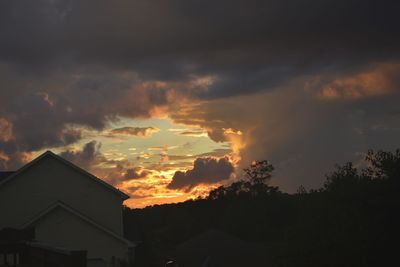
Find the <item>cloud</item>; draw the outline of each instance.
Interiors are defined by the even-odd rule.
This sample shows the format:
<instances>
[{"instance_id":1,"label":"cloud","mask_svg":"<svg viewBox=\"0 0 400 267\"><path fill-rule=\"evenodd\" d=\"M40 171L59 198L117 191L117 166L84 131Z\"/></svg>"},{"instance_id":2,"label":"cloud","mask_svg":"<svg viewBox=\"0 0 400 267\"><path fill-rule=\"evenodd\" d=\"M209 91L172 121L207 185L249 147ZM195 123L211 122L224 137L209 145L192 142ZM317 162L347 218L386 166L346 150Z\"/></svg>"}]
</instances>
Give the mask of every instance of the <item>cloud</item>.
<instances>
[{"instance_id":1,"label":"cloud","mask_svg":"<svg viewBox=\"0 0 400 267\"><path fill-rule=\"evenodd\" d=\"M219 148L217 149L215 149L210 152L200 153L202 154L197 154L196 157L202 157L200 158L207 157L224 157L232 153L232 151L231 149Z\"/></svg>"},{"instance_id":2,"label":"cloud","mask_svg":"<svg viewBox=\"0 0 400 267\"><path fill-rule=\"evenodd\" d=\"M147 137L151 136L154 132L155 133L159 131L159 129L152 127L124 127L120 128L117 128L110 131L109 135L110 137L119 136L130 136Z\"/></svg>"},{"instance_id":3,"label":"cloud","mask_svg":"<svg viewBox=\"0 0 400 267\"><path fill-rule=\"evenodd\" d=\"M168 184L167 188L172 189L180 189L189 190L200 184L213 184L230 178L234 171L234 167L231 163L227 158L222 158L218 159L214 158L199 158L194 161L193 169L189 170L185 172L177 171L174 175L171 182Z\"/></svg>"},{"instance_id":4,"label":"cloud","mask_svg":"<svg viewBox=\"0 0 400 267\"><path fill-rule=\"evenodd\" d=\"M168 4L153 0L147 2L116 0L112 4L105 0L83 2L62 0L54 1L38 0L33 4L28 1L0 3L1 14L0 29L3 34L3 40L0 45L0 60L37 72L62 71L79 66L101 66L116 70L131 70L144 80L171 81L184 81L195 75L199 77L196 88L202 83L208 90L189 90L194 94L206 98L222 97L245 94L275 87L294 77L322 71L338 71L358 68L368 62L399 58L397 33L398 29L397 12L398 4L393 1L378 5L359 0L350 0L342 3L332 0L325 1L323 6L316 0L295 1L223 0L216 2L189 0L171 0Z\"/></svg>"},{"instance_id":5,"label":"cloud","mask_svg":"<svg viewBox=\"0 0 400 267\"><path fill-rule=\"evenodd\" d=\"M2 72L8 79L0 79L0 86L7 89L0 91L0 110L1 126L4 130L1 135L0 150L6 154L30 152L49 148L64 147L75 143L82 138L86 128L101 131L112 121L118 120L118 116L133 117L150 117L157 108L167 104L164 89L148 88L138 84L131 75L124 76L120 74L98 74L82 73L78 75L70 73L62 77L52 77L40 78L34 77L29 81L21 82L28 77L20 76L15 70L11 71L10 68L5 68L12 73ZM148 129L138 129L130 132L142 136L154 133L157 129L149 127ZM49 88L45 94L37 88ZM69 81L66 76L71 75ZM86 100L90 98L90 105Z\"/></svg>"},{"instance_id":6,"label":"cloud","mask_svg":"<svg viewBox=\"0 0 400 267\"><path fill-rule=\"evenodd\" d=\"M27 152L22 152L14 151L16 152L6 154L0 151L0 169L3 170L7 170L14 171L16 170L21 166L29 162L32 158L32 154Z\"/></svg>"},{"instance_id":7,"label":"cloud","mask_svg":"<svg viewBox=\"0 0 400 267\"><path fill-rule=\"evenodd\" d=\"M400 84L385 94L347 99L340 98L333 101L328 101L318 96L319 89L324 88L325 82L312 90L308 86L309 77L273 91L256 93L252 95L218 99L197 105L192 105L188 110L182 109L182 114L178 113L171 116L175 121L189 125L199 125L211 132L218 133L217 137L209 135L217 141L229 141L233 147L239 147L238 152L241 159L239 163L238 170L245 168L254 160L270 160L276 168L275 175L271 182L280 186L284 191L294 192L301 184L308 188L316 188L320 187L327 172L332 169L335 164L341 164L347 161L358 162L369 148L376 149L392 150L400 146L400 142L396 137L400 132L399 108L397 103L400 96L400 92L395 88L400 88ZM242 133L231 139L224 133L224 129L233 128L237 134L238 130ZM387 76L392 84L396 84L396 80ZM332 80L330 76L326 77L326 81Z\"/></svg>"},{"instance_id":8,"label":"cloud","mask_svg":"<svg viewBox=\"0 0 400 267\"><path fill-rule=\"evenodd\" d=\"M82 150L67 150L60 153L59 155L67 160L68 160L87 170L91 170L93 166L103 161L105 161L105 159L102 153L100 151L101 145L102 144L95 141L92 141L87 143L83 146Z\"/></svg>"},{"instance_id":9,"label":"cloud","mask_svg":"<svg viewBox=\"0 0 400 267\"><path fill-rule=\"evenodd\" d=\"M184 160L200 158L204 158L215 157L219 158L229 156L232 152L232 150L230 149L226 149L218 148L220 149L215 149L209 152L202 153L198 154L190 155L192 154L186 155L178 155L170 154L164 153L166 154L160 154L160 156L165 157L166 160L176 161L177 160Z\"/></svg>"},{"instance_id":10,"label":"cloud","mask_svg":"<svg viewBox=\"0 0 400 267\"><path fill-rule=\"evenodd\" d=\"M58 154L62 157L76 164L82 168L95 174L100 178L105 180L113 185L117 186L126 181L145 178L151 176L151 171L140 167L134 167L132 163L125 159L113 159L107 158L107 153L101 153L101 143L93 140L85 144L82 149L69 149Z\"/></svg>"},{"instance_id":11,"label":"cloud","mask_svg":"<svg viewBox=\"0 0 400 267\"><path fill-rule=\"evenodd\" d=\"M126 180L139 179L145 178L149 176L152 173L149 171L139 167L134 167L136 168L131 168L126 170L124 177Z\"/></svg>"},{"instance_id":12,"label":"cloud","mask_svg":"<svg viewBox=\"0 0 400 267\"><path fill-rule=\"evenodd\" d=\"M400 63L382 63L378 64L373 64L372 66L368 66L364 69L354 73L351 73L340 76L327 81L318 77L306 83L306 89L316 91L319 98L330 100L352 100L360 98L381 96L391 94L400 91L400 79L397 77L400 72Z\"/></svg>"},{"instance_id":13,"label":"cloud","mask_svg":"<svg viewBox=\"0 0 400 267\"><path fill-rule=\"evenodd\" d=\"M5 142L9 141L13 138L12 131L12 125L9 121L5 119L0 117L0 141Z\"/></svg>"},{"instance_id":14,"label":"cloud","mask_svg":"<svg viewBox=\"0 0 400 267\"><path fill-rule=\"evenodd\" d=\"M397 34L397 6L396 2L377 5L358 0L352 0L341 3L329 0L322 5L317 0L295 1L258 1L223 0L215 3L173 0L167 4L152 0L145 2L116 0L111 4L104 0L88 2L60 0L56 1L38 0L33 4L28 1L8 1L0 4L0 28L2 35L0 46L0 87L0 115L14 126L14 134L18 144L15 149L22 152L69 145L80 139L78 131L72 132L68 125L75 125L103 130L109 121L115 120L118 116L147 118L161 113L168 114L171 109L177 109L188 100L207 100L255 93L279 88L305 76L334 75L343 77L363 69L370 63L379 62L398 61L400 55ZM341 88L351 86L352 82L339 80L321 91L321 96L374 94L374 89L362 90L353 89L353 93L348 94ZM208 134L215 140L225 140L223 131L211 126ZM35 127L36 118L46 118L40 127Z\"/></svg>"},{"instance_id":15,"label":"cloud","mask_svg":"<svg viewBox=\"0 0 400 267\"><path fill-rule=\"evenodd\" d=\"M73 143L80 139L80 131L68 126L68 121L58 109L54 108L52 104L47 100L47 95L39 94L28 94L15 99L9 99L2 113L4 117L2 122L7 121L9 127L7 131L9 136L7 139L18 143L18 150L27 151L32 151L47 147L65 146ZM47 118L41 121L40 118Z\"/></svg>"},{"instance_id":16,"label":"cloud","mask_svg":"<svg viewBox=\"0 0 400 267\"><path fill-rule=\"evenodd\" d=\"M325 1L311 0L299 1L223 0L219 1L173 0L166 3L155 0L141 1L97 1L40 0L34 1L0 1L0 8L0 78L0 163L3 168L16 168L28 160L33 152L49 148L65 149L83 139L86 129L102 132L120 117L136 118L165 117L173 118L174 122L201 128L216 142L231 142L233 152L241 156L241 168L255 159L269 159L280 166L280 182L284 189L292 189L302 183L308 186L318 185L323 173L333 164L369 148L391 148L398 145L399 121L397 104L399 83L400 41L398 37L398 2L392 1L378 4L370 1L353 0L345 1ZM103 158L96 144L87 145L81 150L67 150L64 154L72 159L81 159L86 168L90 168L100 162L115 163ZM133 167L126 163L111 170L95 170L116 183L122 179L125 171ZM136 131L127 129L123 134L130 135Z\"/></svg>"},{"instance_id":17,"label":"cloud","mask_svg":"<svg viewBox=\"0 0 400 267\"><path fill-rule=\"evenodd\" d=\"M178 134L185 136L198 137L204 137L209 136L206 134L208 133L201 130L197 130L199 131L183 131Z\"/></svg>"},{"instance_id":18,"label":"cloud","mask_svg":"<svg viewBox=\"0 0 400 267\"><path fill-rule=\"evenodd\" d=\"M162 163L166 163L169 165L167 166L172 166L170 162L170 160L174 164L176 164L175 160L176 161L180 161L181 163L186 162L192 161L194 159L198 158L215 157L220 158L225 157L232 158L232 152L234 152L230 149L214 149L213 151L197 154L170 154L169 155L168 150L163 150L162 153L158 154L159 157L160 155L160 166L166 166L161 164Z\"/></svg>"}]
</instances>

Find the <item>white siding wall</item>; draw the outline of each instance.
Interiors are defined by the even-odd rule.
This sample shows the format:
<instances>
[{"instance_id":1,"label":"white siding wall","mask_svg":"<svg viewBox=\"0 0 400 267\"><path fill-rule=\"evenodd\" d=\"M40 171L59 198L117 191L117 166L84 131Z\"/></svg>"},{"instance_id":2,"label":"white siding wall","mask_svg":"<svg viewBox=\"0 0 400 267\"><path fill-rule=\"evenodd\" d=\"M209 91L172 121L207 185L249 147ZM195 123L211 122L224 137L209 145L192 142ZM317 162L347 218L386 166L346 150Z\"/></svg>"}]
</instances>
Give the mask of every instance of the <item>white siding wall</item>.
<instances>
[{"instance_id":1,"label":"white siding wall","mask_svg":"<svg viewBox=\"0 0 400 267\"><path fill-rule=\"evenodd\" d=\"M100 224L122 236L123 231L122 220L122 200L120 196L77 171L50 156L46 156L27 170L4 185L0 187L0 228L7 227L18 227L25 223L39 212L59 200L64 202Z\"/></svg>"},{"instance_id":2,"label":"white siding wall","mask_svg":"<svg viewBox=\"0 0 400 267\"><path fill-rule=\"evenodd\" d=\"M94 227L78 217L59 207L54 210L45 216L36 223L36 240L43 242L49 242L53 245L75 250L88 250L87 258L103 258L109 265L113 256L120 259L127 259L128 253L128 248L126 244L110 235Z\"/></svg>"}]
</instances>

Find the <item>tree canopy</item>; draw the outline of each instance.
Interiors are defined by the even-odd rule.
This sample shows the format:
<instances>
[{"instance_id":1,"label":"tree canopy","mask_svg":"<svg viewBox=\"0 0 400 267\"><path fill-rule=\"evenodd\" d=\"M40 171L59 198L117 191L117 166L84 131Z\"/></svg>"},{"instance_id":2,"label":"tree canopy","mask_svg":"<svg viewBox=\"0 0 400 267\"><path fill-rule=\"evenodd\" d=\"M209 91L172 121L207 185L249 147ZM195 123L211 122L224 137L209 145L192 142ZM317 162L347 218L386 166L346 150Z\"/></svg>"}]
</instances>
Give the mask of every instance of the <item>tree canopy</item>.
<instances>
[{"instance_id":1,"label":"tree canopy","mask_svg":"<svg viewBox=\"0 0 400 267\"><path fill-rule=\"evenodd\" d=\"M141 209L125 209L124 216L127 238L137 240L137 229L140 229L142 242L137 251L137 266L162 266L174 247L208 229L218 229L233 235L247 242L263 244L267 248L265 252L268 262L261 262L260 266L387 266L396 255L400 221L397 214L400 209L400 151L391 152L370 150L366 153L365 160L362 164L347 163L337 167L326 176L325 182L321 188L308 190L302 186L295 194L284 193L269 184L274 168L267 160L253 162L244 172L243 177L230 185L220 187L210 192L207 198L172 204L154 206Z\"/></svg>"}]
</instances>

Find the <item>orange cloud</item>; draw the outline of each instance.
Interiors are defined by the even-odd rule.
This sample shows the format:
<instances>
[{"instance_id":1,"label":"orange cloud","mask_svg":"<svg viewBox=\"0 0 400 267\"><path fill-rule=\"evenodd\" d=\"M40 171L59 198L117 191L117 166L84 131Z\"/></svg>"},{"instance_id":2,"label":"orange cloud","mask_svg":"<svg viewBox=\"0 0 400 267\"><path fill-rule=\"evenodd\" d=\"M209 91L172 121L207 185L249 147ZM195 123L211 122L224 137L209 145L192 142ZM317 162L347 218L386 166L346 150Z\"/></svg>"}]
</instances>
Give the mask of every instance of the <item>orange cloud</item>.
<instances>
[{"instance_id":1,"label":"orange cloud","mask_svg":"<svg viewBox=\"0 0 400 267\"><path fill-rule=\"evenodd\" d=\"M194 131L190 131L191 130L187 131L184 131L178 134L180 134L181 135L195 137L208 137L207 132L206 132L202 130Z\"/></svg>"},{"instance_id":2,"label":"orange cloud","mask_svg":"<svg viewBox=\"0 0 400 267\"><path fill-rule=\"evenodd\" d=\"M12 125L9 121L5 119L0 117L0 141L4 141L5 142L9 141L13 139L12 130Z\"/></svg>"},{"instance_id":3,"label":"orange cloud","mask_svg":"<svg viewBox=\"0 0 400 267\"><path fill-rule=\"evenodd\" d=\"M351 74L335 79L321 88L317 94L320 99L354 99L386 95L400 89L397 86L398 75L400 74L400 63L386 63L384 64L378 64L366 70L364 70L355 74Z\"/></svg>"},{"instance_id":4,"label":"orange cloud","mask_svg":"<svg viewBox=\"0 0 400 267\"><path fill-rule=\"evenodd\" d=\"M110 131L108 135L109 137L120 136L131 136L146 137L150 136L154 133L158 132L159 130L158 128L152 127L123 127L121 128L117 128Z\"/></svg>"}]
</instances>

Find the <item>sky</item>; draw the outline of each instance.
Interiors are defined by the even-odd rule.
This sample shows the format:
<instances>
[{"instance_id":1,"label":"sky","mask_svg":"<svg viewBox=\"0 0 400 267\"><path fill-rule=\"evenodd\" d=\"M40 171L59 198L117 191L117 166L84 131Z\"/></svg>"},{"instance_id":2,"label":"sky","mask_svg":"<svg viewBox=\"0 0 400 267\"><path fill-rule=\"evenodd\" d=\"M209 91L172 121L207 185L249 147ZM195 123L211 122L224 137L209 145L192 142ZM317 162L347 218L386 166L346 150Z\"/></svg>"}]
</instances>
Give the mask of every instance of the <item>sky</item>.
<instances>
[{"instance_id":1,"label":"sky","mask_svg":"<svg viewBox=\"0 0 400 267\"><path fill-rule=\"evenodd\" d=\"M240 0L201 1L197 0L103 0L89 1L50 0L24 1L0 1L0 170L15 170L47 150L53 151L132 196L124 204L135 207L183 201L206 195L209 190L242 178L244 169L255 160L269 160L275 167L271 183L292 194L301 184L307 189L318 188L335 165L351 161L359 165L368 149L393 150L400 147L400 25L398 1Z\"/></svg>"}]
</instances>

